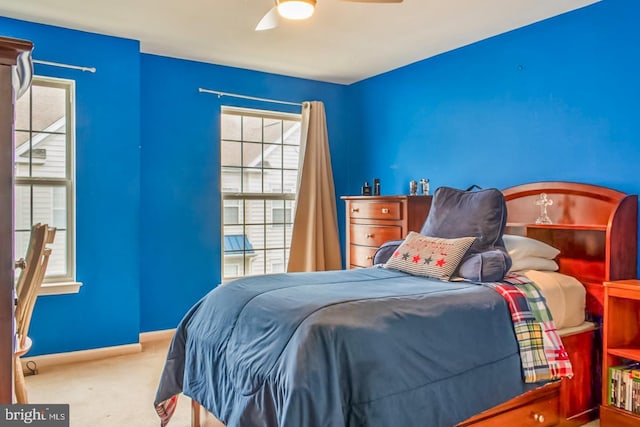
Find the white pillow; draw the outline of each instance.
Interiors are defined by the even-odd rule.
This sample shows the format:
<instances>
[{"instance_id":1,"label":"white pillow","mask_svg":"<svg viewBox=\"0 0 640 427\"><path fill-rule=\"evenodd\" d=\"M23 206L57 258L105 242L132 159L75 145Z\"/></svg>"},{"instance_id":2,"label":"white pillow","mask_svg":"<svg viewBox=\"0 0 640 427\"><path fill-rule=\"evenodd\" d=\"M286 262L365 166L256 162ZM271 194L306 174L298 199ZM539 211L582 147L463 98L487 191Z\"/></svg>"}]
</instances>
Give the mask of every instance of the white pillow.
<instances>
[{"instance_id":1,"label":"white pillow","mask_svg":"<svg viewBox=\"0 0 640 427\"><path fill-rule=\"evenodd\" d=\"M536 257L550 259L554 259L560 252L560 250L538 240L523 236L504 234L503 239L506 249L513 260L525 257Z\"/></svg>"},{"instance_id":2,"label":"white pillow","mask_svg":"<svg viewBox=\"0 0 640 427\"><path fill-rule=\"evenodd\" d=\"M537 257L517 257L512 259L512 265L509 271L537 270L542 271L556 271L560 268L554 260L545 258Z\"/></svg>"}]
</instances>

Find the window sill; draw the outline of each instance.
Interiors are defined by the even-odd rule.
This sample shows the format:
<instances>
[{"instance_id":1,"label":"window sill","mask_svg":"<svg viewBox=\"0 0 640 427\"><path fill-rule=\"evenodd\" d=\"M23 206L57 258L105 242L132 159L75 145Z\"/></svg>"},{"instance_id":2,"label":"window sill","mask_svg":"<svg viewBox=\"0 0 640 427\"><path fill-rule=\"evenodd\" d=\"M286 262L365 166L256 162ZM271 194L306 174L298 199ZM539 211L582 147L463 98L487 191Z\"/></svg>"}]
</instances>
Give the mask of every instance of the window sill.
<instances>
[{"instance_id":1,"label":"window sill","mask_svg":"<svg viewBox=\"0 0 640 427\"><path fill-rule=\"evenodd\" d=\"M79 292L80 287L82 286L82 282L55 282L53 283L43 283L40 288L38 295L40 296L51 295L74 294Z\"/></svg>"}]
</instances>

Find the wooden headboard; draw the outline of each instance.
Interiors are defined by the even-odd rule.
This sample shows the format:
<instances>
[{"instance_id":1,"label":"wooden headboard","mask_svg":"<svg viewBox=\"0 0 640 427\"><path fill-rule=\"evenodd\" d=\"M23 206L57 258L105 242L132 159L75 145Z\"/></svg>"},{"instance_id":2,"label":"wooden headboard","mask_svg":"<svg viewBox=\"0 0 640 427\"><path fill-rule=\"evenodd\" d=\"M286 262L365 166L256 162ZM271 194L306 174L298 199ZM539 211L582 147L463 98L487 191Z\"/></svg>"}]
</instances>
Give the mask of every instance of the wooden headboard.
<instances>
[{"instance_id":1,"label":"wooden headboard","mask_svg":"<svg viewBox=\"0 0 640 427\"><path fill-rule=\"evenodd\" d=\"M591 316L602 316L604 291L602 281L637 278L637 251L638 205L637 195L629 195L606 187L570 182L538 182L511 187L504 190L508 213L506 233L524 235L548 243L561 251L557 259L561 273L573 276L583 283L587 291L587 311ZM547 207L547 215L553 224L535 224L542 211L537 203L542 192L554 203Z\"/></svg>"}]
</instances>

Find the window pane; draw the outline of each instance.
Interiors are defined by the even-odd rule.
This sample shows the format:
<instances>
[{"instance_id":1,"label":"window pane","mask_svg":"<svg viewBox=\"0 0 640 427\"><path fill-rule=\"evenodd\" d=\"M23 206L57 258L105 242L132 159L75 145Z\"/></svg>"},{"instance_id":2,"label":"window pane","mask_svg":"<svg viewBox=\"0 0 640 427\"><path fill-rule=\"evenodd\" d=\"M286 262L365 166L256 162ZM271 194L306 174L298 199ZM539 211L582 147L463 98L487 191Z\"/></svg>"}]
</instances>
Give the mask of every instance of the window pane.
<instances>
[{"instance_id":1,"label":"window pane","mask_svg":"<svg viewBox=\"0 0 640 427\"><path fill-rule=\"evenodd\" d=\"M223 210L223 218L224 224L230 224L234 225L237 224L241 224L241 210L239 205L239 201L235 200L225 200Z\"/></svg>"},{"instance_id":2,"label":"window pane","mask_svg":"<svg viewBox=\"0 0 640 427\"><path fill-rule=\"evenodd\" d=\"M29 150L30 144L29 145L31 132L28 130L17 130L17 127L15 133L14 131L14 136L16 151L16 162L25 162L24 157L17 153L21 153L27 150Z\"/></svg>"},{"instance_id":3,"label":"window pane","mask_svg":"<svg viewBox=\"0 0 640 427\"><path fill-rule=\"evenodd\" d=\"M35 85L32 88L32 127L34 131L58 131L60 124L66 122L66 88Z\"/></svg>"},{"instance_id":4,"label":"window pane","mask_svg":"<svg viewBox=\"0 0 640 427\"><path fill-rule=\"evenodd\" d=\"M242 146L243 159L242 160L242 166L249 167L258 167L258 168L262 166L262 144L250 143L243 143Z\"/></svg>"},{"instance_id":5,"label":"window pane","mask_svg":"<svg viewBox=\"0 0 640 427\"><path fill-rule=\"evenodd\" d=\"M241 225L225 225L224 228L224 236L241 235L245 234L244 233L244 227ZM224 247L225 251L228 250L236 250L239 248L235 247L229 247L231 248ZM244 246L242 246L242 247L238 249L244 249Z\"/></svg>"},{"instance_id":6,"label":"window pane","mask_svg":"<svg viewBox=\"0 0 640 427\"><path fill-rule=\"evenodd\" d=\"M242 139L245 141L251 141L262 142L262 118L256 117L247 116L243 116L243 130Z\"/></svg>"},{"instance_id":7,"label":"window pane","mask_svg":"<svg viewBox=\"0 0 640 427\"><path fill-rule=\"evenodd\" d=\"M31 128L30 121L31 90L30 87L23 95L23 96L16 101L15 106L15 130L28 130Z\"/></svg>"},{"instance_id":8,"label":"window pane","mask_svg":"<svg viewBox=\"0 0 640 427\"><path fill-rule=\"evenodd\" d=\"M221 139L226 140L230 140L241 141L241 116L228 114L222 114L221 117Z\"/></svg>"},{"instance_id":9,"label":"window pane","mask_svg":"<svg viewBox=\"0 0 640 427\"><path fill-rule=\"evenodd\" d=\"M290 247L292 235L292 229L293 229L291 224L287 224L286 226L285 224L285 247L288 248Z\"/></svg>"},{"instance_id":10,"label":"window pane","mask_svg":"<svg viewBox=\"0 0 640 427\"><path fill-rule=\"evenodd\" d=\"M283 167L289 169L297 169L299 166L299 150L300 150L298 146L283 146Z\"/></svg>"},{"instance_id":11,"label":"window pane","mask_svg":"<svg viewBox=\"0 0 640 427\"><path fill-rule=\"evenodd\" d=\"M267 268L267 273L275 274L278 273L284 273L286 270L284 262L284 255L280 255L280 259L275 259L271 261Z\"/></svg>"},{"instance_id":12,"label":"window pane","mask_svg":"<svg viewBox=\"0 0 640 427\"><path fill-rule=\"evenodd\" d=\"M294 219L295 209L295 201L293 200L287 200L286 199L285 204L286 209L290 212L290 216L287 216L287 223L292 224Z\"/></svg>"},{"instance_id":13,"label":"window pane","mask_svg":"<svg viewBox=\"0 0 640 427\"><path fill-rule=\"evenodd\" d=\"M66 192L64 187L58 187L43 185L33 185L33 224L39 223L48 224L57 228L67 229L66 218Z\"/></svg>"},{"instance_id":14,"label":"window pane","mask_svg":"<svg viewBox=\"0 0 640 427\"><path fill-rule=\"evenodd\" d=\"M232 141L222 141L221 146L221 166L242 166L241 157L241 150L242 144L238 142Z\"/></svg>"},{"instance_id":15,"label":"window pane","mask_svg":"<svg viewBox=\"0 0 640 427\"><path fill-rule=\"evenodd\" d=\"M280 250L267 250L265 253L265 259L267 267L267 273L273 273L284 272L284 252L281 248ZM274 272L274 266L278 270Z\"/></svg>"},{"instance_id":16,"label":"window pane","mask_svg":"<svg viewBox=\"0 0 640 427\"><path fill-rule=\"evenodd\" d=\"M266 222L265 217L265 200L246 200L245 203L246 214L245 223L248 224L263 224Z\"/></svg>"},{"instance_id":17,"label":"window pane","mask_svg":"<svg viewBox=\"0 0 640 427\"><path fill-rule=\"evenodd\" d=\"M247 238L253 249L263 249L265 246L265 236L264 225L247 225L246 228L246 234Z\"/></svg>"},{"instance_id":18,"label":"window pane","mask_svg":"<svg viewBox=\"0 0 640 427\"><path fill-rule=\"evenodd\" d=\"M240 275L240 264L238 263L233 263L229 261L230 262L225 262L224 269L224 277L236 277Z\"/></svg>"},{"instance_id":19,"label":"window pane","mask_svg":"<svg viewBox=\"0 0 640 427\"><path fill-rule=\"evenodd\" d=\"M293 121L285 120L283 123L284 128L283 143L291 145L300 145L300 121Z\"/></svg>"},{"instance_id":20,"label":"window pane","mask_svg":"<svg viewBox=\"0 0 640 427\"><path fill-rule=\"evenodd\" d=\"M250 260L249 264L249 268L247 274L252 275L258 275L265 274L265 258L264 260L265 255L263 250L259 250L255 252L255 256Z\"/></svg>"},{"instance_id":21,"label":"window pane","mask_svg":"<svg viewBox=\"0 0 640 427\"><path fill-rule=\"evenodd\" d=\"M268 200L267 203L267 211L271 214L270 218L270 222L280 224L284 223L284 219L285 201L283 200Z\"/></svg>"},{"instance_id":22,"label":"window pane","mask_svg":"<svg viewBox=\"0 0 640 427\"><path fill-rule=\"evenodd\" d=\"M264 167L269 168L282 168L282 145L265 144L263 158L264 156Z\"/></svg>"},{"instance_id":23,"label":"window pane","mask_svg":"<svg viewBox=\"0 0 640 427\"><path fill-rule=\"evenodd\" d=\"M241 173L241 169L237 168L227 168L223 167L221 177L221 186L223 192L239 192L241 188L241 181L242 177Z\"/></svg>"},{"instance_id":24,"label":"window pane","mask_svg":"<svg viewBox=\"0 0 640 427\"><path fill-rule=\"evenodd\" d=\"M29 234L32 225L31 198L31 185L16 185L15 189L14 214L16 231L27 231Z\"/></svg>"},{"instance_id":25,"label":"window pane","mask_svg":"<svg viewBox=\"0 0 640 427\"><path fill-rule=\"evenodd\" d=\"M282 170L265 170L264 173L265 182L265 186L264 193L283 193L282 186Z\"/></svg>"},{"instance_id":26,"label":"window pane","mask_svg":"<svg viewBox=\"0 0 640 427\"><path fill-rule=\"evenodd\" d=\"M65 134L53 134L33 133L33 138L24 142L16 148L15 161L16 159L16 176L50 177L65 178L66 174L66 145L67 143ZM26 134L24 131L20 133L16 132L16 137ZM31 176L29 173L29 162L31 162Z\"/></svg>"},{"instance_id":27,"label":"window pane","mask_svg":"<svg viewBox=\"0 0 640 427\"><path fill-rule=\"evenodd\" d=\"M51 277L60 276L68 276L67 265L67 231L56 228L56 232L54 242L50 247L52 248L47 268L47 276Z\"/></svg>"},{"instance_id":28,"label":"window pane","mask_svg":"<svg viewBox=\"0 0 640 427\"><path fill-rule=\"evenodd\" d=\"M297 192L297 187L298 171L293 170L283 170L283 176L284 174L283 181L284 192L289 194Z\"/></svg>"},{"instance_id":29,"label":"window pane","mask_svg":"<svg viewBox=\"0 0 640 427\"><path fill-rule=\"evenodd\" d=\"M27 251L30 238L30 230L28 231L17 231L15 234L15 246L14 253L16 259L26 258ZM20 273L16 272L16 276Z\"/></svg>"},{"instance_id":30,"label":"window pane","mask_svg":"<svg viewBox=\"0 0 640 427\"><path fill-rule=\"evenodd\" d=\"M277 119L264 119L264 142L282 144L282 121Z\"/></svg>"},{"instance_id":31,"label":"window pane","mask_svg":"<svg viewBox=\"0 0 640 427\"><path fill-rule=\"evenodd\" d=\"M262 179L263 177L261 169L256 169L244 168L245 173L243 175L243 192L255 193L259 193L263 192Z\"/></svg>"}]
</instances>

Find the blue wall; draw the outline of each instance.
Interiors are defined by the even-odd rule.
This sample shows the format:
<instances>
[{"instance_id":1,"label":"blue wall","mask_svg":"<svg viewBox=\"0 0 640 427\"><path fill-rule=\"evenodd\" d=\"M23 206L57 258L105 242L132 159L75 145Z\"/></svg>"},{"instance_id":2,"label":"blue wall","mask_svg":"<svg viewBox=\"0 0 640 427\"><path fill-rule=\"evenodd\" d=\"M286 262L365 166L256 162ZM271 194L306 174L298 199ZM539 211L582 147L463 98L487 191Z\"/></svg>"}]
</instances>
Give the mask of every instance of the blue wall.
<instances>
[{"instance_id":1,"label":"blue wall","mask_svg":"<svg viewBox=\"0 0 640 427\"><path fill-rule=\"evenodd\" d=\"M538 23L359 82L350 88L359 103L362 125L360 141L367 168L360 180L380 175L385 193L407 193L410 179L429 178L433 188L443 185L464 188L472 184L500 188L532 181L565 180L597 184L636 194L640 192L640 181L636 176L640 157L640 85L638 77L640 66L640 3L636 0L605 0L597 4Z\"/></svg>"},{"instance_id":2,"label":"blue wall","mask_svg":"<svg viewBox=\"0 0 640 427\"><path fill-rule=\"evenodd\" d=\"M292 101L319 100L325 102L337 195L349 193L349 161L353 149L352 118L345 86L151 55L140 54L139 42L10 19L0 17L0 35L27 39L34 42L34 59L96 67L96 74L36 64L35 74L76 80L77 148L77 280L84 284L79 294L39 297L29 332L35 343L30 355L69 351L138 342L139 332L174 328L190 306L220 282L221 243L219 165L219 114L221 105L300 112L300 108L269 103L223 98L198 92L198 87ZM344 224L344 213L340 209L340 225Z\"/></svg>"},{"instance_id":3,"label":"blue wall","mask_svg":"<svg viewBox=\"0 0 640 427\"><path fill-rule=\"evenodd\" d=\"M56 62L96 67L96 74L35 64L35 74L76 80L76 237L77 279L85 284L78 294L40 297L37 301L30 330L34 343L31 355L75 350L137 342L140 322L140 256L139 252L140 182L140 68L139 42L0 18L0 34L30 40L34 43L33 58Z\"/></svg>"},{"instance_id":4,"label":"blue wall","mask_svg":"<svg viewBox=\"0 0 640 427\"><path fill-rule=\"evenodd\" d=\"M288 107L198 93L198 87L294 101L323 100L326 106L337 195L357 194L363 181L381 177L383 194L407 193L408 180L426 177L436 186L466 187L471 184L501 188L530 181L567 180L598 184L640 194L640 184L634 172L640 160L640 86L637 82L640 6L635 0L605 0L600 3L389 72L349 86L344 86L144 54L140 54L137 41L133 41L0 18L0 34L35 41L35 58L98 67L96 75L37 65L35 73L77 80L77 278L85 284L79 294L39 298L31 331L35 344L32 355L137 342L139 332L175 327L187 308L220 281L219 113L221 104L294 111ZM344 235L344 203L338 202L339 221Z\"/></svg>"},{"instance_id":5,"label":"blue wall","mask_svg":"<svg viewBox=\"0 0 640 427\"><path fill-rule=\"evenodd\" d=\"M321 100L325 104L337 195L344 194L349 189L350 118L344 86L151 55L142 55L142 130L143 140L142 161L141 318L142 332L173 328L191 305L220 282L221 244L220 164L219 126L221 105L227 105L300 113L301 108L218 96L198 92L198 87L288 101Z\"/></svg>"}]
</instances>

